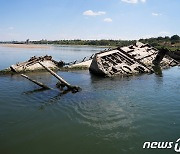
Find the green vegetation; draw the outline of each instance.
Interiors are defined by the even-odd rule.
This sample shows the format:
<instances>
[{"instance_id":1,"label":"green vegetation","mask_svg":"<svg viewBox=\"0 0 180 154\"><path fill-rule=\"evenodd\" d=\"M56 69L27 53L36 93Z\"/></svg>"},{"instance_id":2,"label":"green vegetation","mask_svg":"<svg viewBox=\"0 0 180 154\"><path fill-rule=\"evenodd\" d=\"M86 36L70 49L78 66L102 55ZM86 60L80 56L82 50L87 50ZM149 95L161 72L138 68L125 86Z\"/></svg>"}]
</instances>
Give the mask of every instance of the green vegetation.
<instances>
[{"instance_id":1,"label":"green vegetation","mask_svg":"<svg viewBox=\"0 0 180 154\"><path fill-rule=\"evenodd\" d=\"M140 39L139 41L143 43L147 43L154 47L158 49L163 48L161 47L167 48L173 51L178 50L180 50L180 37L178 35L174 35L171 37L166 36L164 37L151 38L147 39Z\"/></svg>"},{"instance_id":2,"label":"green vegetation","mask_svg":"<svg viewBox=\"0 0 180 154\"><path fill-rule=\"evenodd\" d=\"M31 41L31 43L36 44L49 44L64 45L84 45L99 46L112 46L110 47L114 46L112 47L121 46L125 46L135 43L135 40L127 41L129 40L82 40L76 39L78 40L59 40L51 41L45 40L35 41Z\"/></svg>"},{"instance_id":3,"label":"green vegetation","mask_svg":"<svg viewBox=\"0 0 180 154\"><path fill-rule=\"evenodd\" d=\"M16 41L10 42L0 42L1 43L6 43L23 44L27 44L27 42L33 44L46 44L63 45L83 45L100 46L114 47L118 47L127 46L133 44L137 41L135 40L82 40L78 39L74 40L53 40L55 41L47 40L43 39L38 41L29 41L29 39L28 39L24 42L20 42ZM171 37L167 36L163 37L152 38L144 39L139 39L140 42L147 43L154 47L159 49L160 48L164 47L174 51L175 50L180 50L180 38L178 35L174 35Z\"/></svg>"},{"instance_id":4,"label":"green vegetation","mask_svg":"<svg viewBox=\"0 0 180 154\"><path fill-rule=\"evenodd\" d=\"M136 42L136 40L82 40L78 39L76 40L59 40L51 41L45 40L35 41L31 41L31 43L36 44L49 44L66 45L84 45L101 46L106 46L117 47L127 46L132 44ZM168 48L172 50L175 50L180 49L180 37L178 35L174 35L171 37L167 36L163 37L152 38L144 39L139 39L140 42L147 43L153 46L153 47L160 48L164 47Z\"/></svg>"},{"instance_id":5,"label":"green vegetation","mask_svg":"<svg viewBox=\"0 0 180 154\"><path fill-rule=\"evenodd\" d=\"M76 40L59 40L51 41L45 40L35 41L31 41L31 43L36 44L49 44L66 45L84 45L101 46L106 46L117 47L127 46L132 44L136 42L136 40L82 40L78 39ZM169 48L171 50L175 50L180 49L180 37L178 35L174 35L171 37L167 36L163 37L151 38L145 39L141 39L138 41L145 43L147 43L153 46L154 47L159 48L157 49L164 47Z\"/></svg>"}]
</instances>

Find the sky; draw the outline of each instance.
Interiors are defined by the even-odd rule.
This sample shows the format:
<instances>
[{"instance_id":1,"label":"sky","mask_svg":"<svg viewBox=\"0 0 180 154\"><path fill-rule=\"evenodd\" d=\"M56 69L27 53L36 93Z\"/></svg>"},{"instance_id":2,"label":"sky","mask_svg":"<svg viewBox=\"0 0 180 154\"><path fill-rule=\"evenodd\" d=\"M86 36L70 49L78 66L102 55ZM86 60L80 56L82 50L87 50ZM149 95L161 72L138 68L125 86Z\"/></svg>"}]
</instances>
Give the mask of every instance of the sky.
<instances>
[{"instance_id":1,"label":"sky","mask_svg":"<svg viewBox=\"0 0 180 154\"><path fill-rule=\"evenodd\" d=\"M171 36L175 34L180 35L180 0L0 0L0 41L23 41L27 39L34 40L39 40L44 39L51 40L74 39L124 39L129 40L161 36Z\"/></svg>"}]
</instances>

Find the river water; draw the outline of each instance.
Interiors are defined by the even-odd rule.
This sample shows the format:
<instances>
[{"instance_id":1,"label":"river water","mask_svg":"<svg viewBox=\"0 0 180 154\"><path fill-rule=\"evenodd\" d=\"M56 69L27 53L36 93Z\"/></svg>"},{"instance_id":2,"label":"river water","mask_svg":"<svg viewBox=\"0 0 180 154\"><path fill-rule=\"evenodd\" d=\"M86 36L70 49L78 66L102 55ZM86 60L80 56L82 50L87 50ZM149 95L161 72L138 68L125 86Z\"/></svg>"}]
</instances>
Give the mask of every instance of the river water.
<instances>
[{"instance_id":1,"label":"river water","mask_svg":"<svg viewBox=\"0 0 180 154\"><path fill-rule=\"evenodd\" d=\"M54 90L39 91L37 86L31 83L18 75L8 75L0 76L0 154L7 154L78 154L123 154L156 153L169 154L174 153L174 146L170 149L143 149L143 143L147 141L155 141L160 142L171 141L175 143L180 136L180 67L176 67L169 69L163 71L163 76L158 76L154 74L150 74L128 77L101 78L92 75L88 71L74 71L66 72L60 71L57 73L69 82L82 88L81 92L74 94L73 93L61 94L55 87L57 80L48 73L44 72L36 73L27 73L31 78L36 79L55 89ZM54 60L63 60L67 62L74 60L83 58L101 50L103 48L91 47L55 46L49 49L24 49L0 47L0 69L3 69L14 63L24 61L35 55L39 56L48 54L53 56Z\"/></svg>"}]
</instances>

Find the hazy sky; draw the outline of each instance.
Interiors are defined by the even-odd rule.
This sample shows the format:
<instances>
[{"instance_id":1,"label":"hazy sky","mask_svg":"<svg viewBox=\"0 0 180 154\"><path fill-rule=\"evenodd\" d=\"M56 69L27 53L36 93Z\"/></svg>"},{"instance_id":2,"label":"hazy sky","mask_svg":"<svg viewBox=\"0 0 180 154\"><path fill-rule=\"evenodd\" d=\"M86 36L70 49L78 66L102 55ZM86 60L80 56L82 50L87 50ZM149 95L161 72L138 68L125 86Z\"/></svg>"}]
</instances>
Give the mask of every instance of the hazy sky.
<instances>
[{"instance_id":1,"label":"hazy sky","mask_svg":"<svg viewBox=\"0 0 180 154\"><path fill-rule=\"evenodd\" d=\"M64 39L135 39L168 35L169 36L176 34L180 35L180 0L0 0L0 41L24 40L28 38L32 40L49 39L47 40Z\"/></svg>"}]
</instances>

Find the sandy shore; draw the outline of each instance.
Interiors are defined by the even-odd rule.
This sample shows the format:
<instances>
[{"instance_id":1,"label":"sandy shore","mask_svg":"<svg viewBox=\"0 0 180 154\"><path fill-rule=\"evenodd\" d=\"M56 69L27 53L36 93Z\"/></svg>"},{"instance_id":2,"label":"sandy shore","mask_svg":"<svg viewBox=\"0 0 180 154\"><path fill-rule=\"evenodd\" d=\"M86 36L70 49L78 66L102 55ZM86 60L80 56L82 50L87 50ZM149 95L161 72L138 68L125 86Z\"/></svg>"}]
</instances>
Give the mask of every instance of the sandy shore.
<instances>
[{"instance_id":1,"label":"sandy shore","mask_svg":"<svg viewBox=\"0 0 180 154\"><path fill-rule=\"evenodd\" d=\"M49 48L52 46L48 45L41 45L37 44L39 45L33 44L0 44L0 46L5 47L18 48Z\"/></svg>"}]
</instances>

